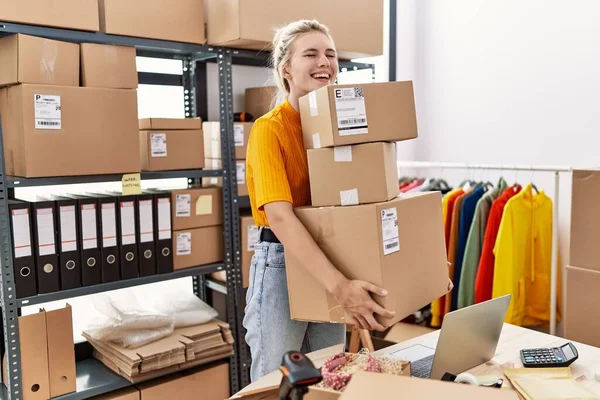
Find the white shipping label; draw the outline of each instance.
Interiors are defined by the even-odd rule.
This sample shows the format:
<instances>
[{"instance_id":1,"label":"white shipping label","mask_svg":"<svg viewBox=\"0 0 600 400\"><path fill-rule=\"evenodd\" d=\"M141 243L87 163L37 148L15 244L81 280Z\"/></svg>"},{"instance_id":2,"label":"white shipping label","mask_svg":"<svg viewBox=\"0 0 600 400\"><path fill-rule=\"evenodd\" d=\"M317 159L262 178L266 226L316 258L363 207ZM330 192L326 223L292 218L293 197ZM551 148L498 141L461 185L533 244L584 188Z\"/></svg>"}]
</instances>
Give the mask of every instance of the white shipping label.
<instances>
[{"instance_id":1,"label":"white shipping label","mask_svg":"<svg viewBox=\"0 0 600 400\"><path fill-rule=\"evenodd\" d=\"M39 255L48 255L56 253L55 242L55 236L54 221L53 210L50 208L46 208L42 209L37 209L37 216L36 214L37 222L38 248Z\"/></svg>"},{"instance_id":2,"label":"white shipping label","mask_svg":"<svg viewBox=\"0 0 600 400\"><path fill-rule=\"evenodd\" d=\"M158 236L159 240L167 239L171 239L171 215L170 198L159 198L158 201Z\"/></svg>"},{"instance_id":3,"label":"white shipping label","mask_svg":"<svg viewBox=\"0 0 600 400\"><path fill-rule=\"evenodd\" d=\"M35 129L55 130L59 130L62 128L61 107L61 97L54 95L48 95L34 94Z\"/></svg>"},{"instance_id":4,"label":"white shipping label","mask_svg":"<svg viewBox=\"0 0 600 400\"><path fill-rule=\"evenodd\" d=\"M334 161L337 162L352 162L352 150L351 146L340 146L338 147L334 147Z\"/></svg>"},{"instance_id":5,"label":"white shipping label","mask_svg":"<svg viewBox=\"0 0 600 400\"><path fill-rule=\"evenodd\" d=\"M339 135L343 136L363 134L368 134L368 128L365 103L363 88L358 87L352 87L350 88L340 88L334 90L334 94L336 109Z\"/></svg>"},{"instance_id":6,"label":"white shipping label","mask_svg":"<svg viewBox=\"0 0 600 400\"><path fill-rule=\"evenodd\" d=\"M176 194L176 217L190 217L191 213L191 194Z\"/></svg>"},{"instance_id":7,"label":"white shipping label","mask_svg":"<svg viewBox=\"0 0 600 400\"><path fill-rule=\"evenodd\" d=\"M59 208L60 222L61 246L61 251L64 252L76 251L77 249L76 223L75 206L71 205L72 206L62 206Z\"/></svg>"},{"instance_id":8,"label":"white shipping label","mask_svg":"<svg viewBox=\"0 0 600 400\"><path fill-rule=\"evenodd\" d=\"M245 161L241 161L243 162L237 162L236 165L236 176L237 184L245 184L246 180L245 179Z\"/></svg>"},{"instance_id":9,"label":"white shipping label","mask_svg":"<svg viewBox=\"0 0 600 400\"><path fill-rule=\"evenodd\" d=\"M182 233L177 233L177 255L190 255L191 253L191 232L186 232Z\"/></svg>"},{"instance_id":10,"label":"white shipping label","mask_svg":"<svg viewBox=\"0 0 600 400\"><path fill-rule=\"evenodd\" d=\"M135 216L134 207L134 202L122 202L120 207L121 215L121 240L123 245L136 244Z\"/></svg>"},{"instance_id":11,"label":"white shipping label","mask_svg":"<svg viewBox=\"0 0 600 400\"><path fill-rule=\"evenodd\" d=\"M152 242L154 240L153 219L152 204L152 200L140 200L139 203L140 234L140 243Z\"/></svg>"},{"instance_id":12,"label":"white shipping label","mask_svg":"<svg viewBox=\"0 0 600 400\"><path fill-rule=\"evenodd\" d=\"M82 249L93 249L98 247L97 232L97 225L96 204L85 204L81 206L82 230Z\"/></svg>"},{"instance_id":13,"label":"white shipping label","mask_svg":"<svg viewBox=\"0 0 600 400\"><path fill-rule=\"evenodd\" d=\"M384 255L387 255L396 252L400 250L398 223L397 212L396 208L389 208L381 211L382 232L383 246L383 251Z\"/></svg>"},{"instance_id":14,"label":"white shipping label","mask_svg":"<svg viewBox=\"0 0 600 400\"><path fill-rule=\"evenodd\" d=\"M318 133L316 133L312 135L313 143L313 147L316 149L320 149L321 147L320 134Z\"/></svg>"},{"instance_id":15,"label":"white shipping label","mask_svg":"<svg viewBox=\"0 0 600 400\"><path fill-rule=\"evenodd\" d=\"M12 210L13 242L14 250L14 257L16 258L32 256L31 241L30 218L28 209L18 209L16 210Z\"/></svg>"},{"instance_id":16,"label":"white shipping label","mask_svg":"<svg viewBox=\"0 0 600 400\"><path fill-rule=\"evenodd\" d=\"M244 137L244 125L238 124L234 124L234 143L236 147L243 147L245 142Z\"/></svg>"},{"instance_id":17,"label":"white shipping label","mask_svg":"<svg viewBox=\"0 0 600 400\"><path fill-rule=\"evenodd\" d=\"M345 206L358 205L359 203L358 189L355 188L353 189L342 191L340 191L340 202L342 206Z\"/></svg>"},{"instance_id":18,"label":"white shipping label","mask_svg":"<svg viewBox=\"0 0 600 400\"><path fill-rule=\"evenodd\" d=\"M247 251L253 251L254 249L255 244L258 242L259 238L259 230L258 226L254 225L249 225L247 229L247 236L248 240L247 247Z\"/></svg>"},{"instance_id":19,"label":"white shipping label","mask_svg":"<svg viewBox=\"0 0 600 400\"><path fill-rule=\"evenodd\" d=\"M315 91L313 91L308 94L308 96L310 112L311 117L318 116L318 110L317 95Z\"/></svg>"},{"instance_id":20,"label":"white shipping label","mask_svg":"<svg viewBox=\"0 0 600 400\"><path fill-rule=\"evenodd\" d=\"M150 135L151 137L151 157L167 157L167 138L165 133L154 133Z\"/></svg>"},{"instance_id":21,"label":"white shipping label","mask_svg":"<svg viewBox=\"0 0 600 400\"><path fill-rule=\"evenodd\" d=\"M107 248L117 246L117 240L116 217L116 208L114 203L101 204L102 236L103 247Z\"/></svg>"}]
</instances>

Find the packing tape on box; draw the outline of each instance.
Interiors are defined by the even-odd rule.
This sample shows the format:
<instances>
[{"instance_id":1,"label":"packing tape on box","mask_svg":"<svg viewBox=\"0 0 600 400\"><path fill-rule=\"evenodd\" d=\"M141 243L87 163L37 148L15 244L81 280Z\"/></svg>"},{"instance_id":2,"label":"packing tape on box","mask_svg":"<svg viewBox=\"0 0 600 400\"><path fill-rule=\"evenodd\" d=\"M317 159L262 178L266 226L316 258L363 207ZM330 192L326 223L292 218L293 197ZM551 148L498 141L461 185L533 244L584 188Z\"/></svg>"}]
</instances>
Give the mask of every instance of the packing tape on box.
<instances>
[{"instance_id":1,"label":"packing tape on box","mask_svg":"<svg viewBox=\"0 0 600 400\"><path fill-rule=\"evenodd\" d=\"M358 205L359 203L358 188L353 188L355 189L340 191L340 201L342 206Z\"/></svg>"},{"instance_id":2,"label":"packing tape on box","mask_svg":"<svg viewBox=\"0 0 600 400\"><path fill-rule=\"evenodd\" d=\"M308 93L308 95L310 112L311 117L319 116L318 115L318 109L317 96L315 91Z\"/></svg>"},{"instance_id":3,"label":"packing tape on box","mask_svg":"<svg viewBox=\"0 0 600 400\"><path fill-rule=\"evenodd\" d=\"M54 41L55 40L44 39L43 42L42 56L40 66L41 71L47 83L52 83L54 80L54 78L56 59L58 55L58 42Z\"/></svg>"},{"instance_id":4,"label":"packing tape on box","mask_svg":"<svg viewBox=\"0 0 600 400\"><path fill-rule=\"evenodd\" d=\"M351 146L337 146L339 147L334 147L334 161L337 162L352 162L352 150Z\"/></svg>"},{"instance_id":5,"label":"packing tape on box","mask_svg":"<svg viewBox=\"0 0 600 400\"><path fill-rule=\"evenodd\" d=\"M320 137L319 133L316 133L312 135L313 144L313 148L318 149L322 148L321 147Z\"/></svg>"},{"instance_id":6,"label":"packing tape on box","mask_svg":"<svg viewBox=\"0 0 600 400\"><path fill-rule=\"evenodd\" d=\"M322 243L324 239L331 237L335 235L333 224L333 207L327 207L319 209L323 212L320 213L319 220L318 230L315 239L316 243Z\"/></svg>"}]
</instances>

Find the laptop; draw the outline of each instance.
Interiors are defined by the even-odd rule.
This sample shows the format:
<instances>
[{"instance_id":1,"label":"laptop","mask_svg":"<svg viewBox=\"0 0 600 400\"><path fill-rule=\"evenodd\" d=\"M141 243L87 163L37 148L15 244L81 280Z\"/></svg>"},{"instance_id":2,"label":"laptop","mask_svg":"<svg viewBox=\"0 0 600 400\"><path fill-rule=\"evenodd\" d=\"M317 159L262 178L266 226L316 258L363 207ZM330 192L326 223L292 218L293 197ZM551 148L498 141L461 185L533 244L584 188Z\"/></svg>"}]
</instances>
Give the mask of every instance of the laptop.
<instances>
[{"instance_id":1,"label":"laptop","mask_svg":"<svg viewBox=\"0 0 600 400\"><path fill-rule=\"evenodd\" d=\"M446 314L437 341L425 338L423 342L402 349L386 352L385 356L390 358L411 361L411 375L415 377L435 379L441 379L446 372L456 375L488 361L494 357L506 314L511 298L511 294L457 310Z\"/></svg>"}]
</instances>

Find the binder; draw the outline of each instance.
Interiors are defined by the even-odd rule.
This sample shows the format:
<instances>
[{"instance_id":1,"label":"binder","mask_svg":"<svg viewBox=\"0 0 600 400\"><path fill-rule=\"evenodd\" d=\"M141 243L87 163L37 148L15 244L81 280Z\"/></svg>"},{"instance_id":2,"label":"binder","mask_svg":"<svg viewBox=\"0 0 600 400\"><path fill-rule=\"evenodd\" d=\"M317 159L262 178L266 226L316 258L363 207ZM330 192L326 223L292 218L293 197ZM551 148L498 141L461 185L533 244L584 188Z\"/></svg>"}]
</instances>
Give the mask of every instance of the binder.
<instances>
[{"instance_id":1,"label":"binder","mask_svg":"<svg viewBox=\"0 0 600 400\"><path fill-rule=\"evenodd\" d=\"M36 267L38 291L41 294L55 292L60 290L60 276L57 251L56 224L56 209L54 201L50 200L36 200L31 202L32 215L33 221L34 254Z\"/></svg>"},{"instance_id":2,"label":"binder","mask_svg":"<svg viewBox=\"0 0 600 400\"><path fill-rule=\"evenodd\" d=\"M33 252L32 223L30 204L26 202L12 199L8 199L8 206L11 220L11 232L13 248L13 266L16 291L16 298L22 298L37 295L37 276Z\"/></svg>"},{"instance_id":3,"label":"binder","mask_svg":"<svg viewBox=\"0 0 600 400\"><path fill-rule=\"evenodd\" d=\"M87 196L93 197L97 199L99 214L99 222L100 254L101 264L101 274L103 283L114 282L121 279L121 273L118 238L117 201L117 197L102 193L91 193Z\"/></svg>"},{"instance_id":4,"label":"binder","mask_svg":"<svg viewBox=\"0 0 600 400\"><path fill-rule=\"evenodd\" d=\"M156 224L155 236L157 260L157 274L169 273L173 271L172 236L171 211L171 191L156 189L149 189L144 192L154 194L154 204L155 206L154 213Z\"/></svg>"},{"instance_id":5,"label":"binder","mask_svg":"<svg viewBox=\"0 0 600 400\"><path fill-rule=\"evenodd\" d=\"M117 193L113 193L117 198L118 242L120 250L121 279L125 280L139 277L139 263L137 237L137 225L136 221L137 209L137 198L135 195L125 196ZM112 195L113 191L108 193Z\"/></svg>"},{"instance_id":6,"label":"binder","mask_svg":"<svg viewBox=\"0 0 600 400\"><path fill-rule=\"evenodd\" d=\"M73 289L82 286L82 275L80 249L78 237L77 208L77 201L68 197L56 196L52 196L52 200L56 201L57 216L57 241L59 258L60 280L60 286L61 290Z\"/></svg>"},{"instance_id":7,"label":"binder","mask_svg":"<svg viewBox=\"0 0 600 400\"><path fill-rule=\"evenodd\" d=\"M154 217L154 195L150 193L137 195L137 211L136 220L139 260L139 268L140 276L148 276L155 275L157 270L156 261L156 250L155 237L156 225Z\"/></svg>"}]
</instances>

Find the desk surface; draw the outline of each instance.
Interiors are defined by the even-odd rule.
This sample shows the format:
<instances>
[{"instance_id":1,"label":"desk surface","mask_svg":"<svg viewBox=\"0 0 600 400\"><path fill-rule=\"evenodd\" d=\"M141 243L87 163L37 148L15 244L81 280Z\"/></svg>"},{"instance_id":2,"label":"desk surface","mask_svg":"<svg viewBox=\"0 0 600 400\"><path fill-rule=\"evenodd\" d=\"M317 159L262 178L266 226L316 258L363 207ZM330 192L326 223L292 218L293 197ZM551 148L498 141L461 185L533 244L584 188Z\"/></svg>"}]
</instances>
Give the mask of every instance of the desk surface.
<instances>
[{"instance_id":1,"label":"desk surface","mask_svg":"<svg viewBox=\"0 0 600 400\"><path fill-rule=\"evenodd\" d=\"M494 358L488 362L473 368L469 372L475 375L492 375L503 377L506 385L510 387L510 383L503 373L504 368L522 368L519 351L524 348L554 347L561 346L569 340L509 324L505 324L502 331ZM600 348L594 347L572 341L577 349L580 357L570 367L574 378L600 396L600 382L596 381L594 377L595 371L600 371ZM436 331L426 334L378 351L374 354L381 355L390 351L405 348L416 344L425 342L431 345L437 342L440 331Z\"/></svg>"}]
</instances>

